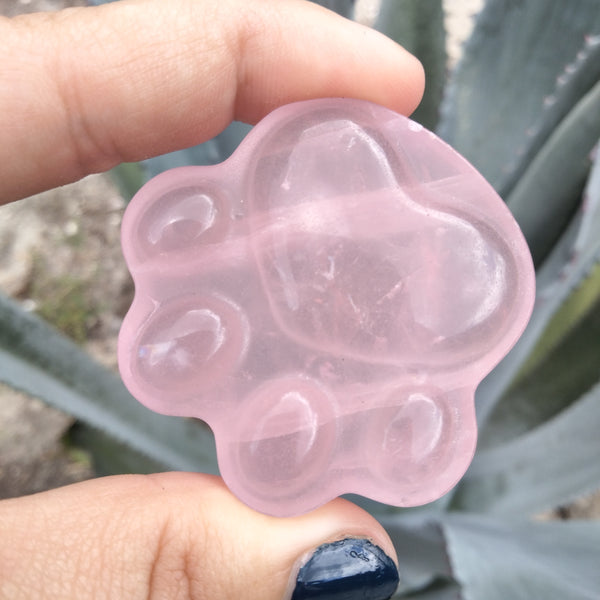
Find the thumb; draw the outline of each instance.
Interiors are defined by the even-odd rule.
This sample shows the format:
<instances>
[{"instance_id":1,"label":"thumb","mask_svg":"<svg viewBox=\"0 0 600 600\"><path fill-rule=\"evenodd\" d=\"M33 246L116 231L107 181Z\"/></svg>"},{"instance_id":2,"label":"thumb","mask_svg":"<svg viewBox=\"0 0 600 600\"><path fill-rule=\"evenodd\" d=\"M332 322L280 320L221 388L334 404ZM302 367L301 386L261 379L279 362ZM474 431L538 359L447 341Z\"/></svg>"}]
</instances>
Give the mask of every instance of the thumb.
<instances>
[{"instance_id":1,"label":"thumb","mask_svg":"<svg viewBox=\"0 0 600 600\"><path fill-rule=\"evenodd\" d=\"M382 527L367 512L340 498L309 514L287 519L271 517L252 511L233 496L218 477L188 473L167 473L147 476L121 476L98 479L28 497L0 502L0 598L86 599L90 598L131 599L269 599L342 598L389 598L396 589L397 575L392 544Z\"/></svg>"}]
</instances>

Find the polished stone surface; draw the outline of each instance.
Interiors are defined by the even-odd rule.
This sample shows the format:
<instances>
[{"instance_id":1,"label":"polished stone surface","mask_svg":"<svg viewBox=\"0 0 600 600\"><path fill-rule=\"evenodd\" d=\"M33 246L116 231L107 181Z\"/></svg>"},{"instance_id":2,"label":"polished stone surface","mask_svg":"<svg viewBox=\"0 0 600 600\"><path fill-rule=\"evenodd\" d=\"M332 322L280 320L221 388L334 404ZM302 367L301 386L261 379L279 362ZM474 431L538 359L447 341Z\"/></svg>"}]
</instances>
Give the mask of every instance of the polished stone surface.
<instances>
[{"instance_id":1,"label":"polished stone surface","mask_svg":"<svg viewBox=\"0 0 600 600\"><path fill-rule=\"evenodd\" d=\"M524 237L503 202L471 165L429 131L390 110L359 100L325 99L297 103L280 108L261 121L227 162L214 166L173 169L153 179L135 196L123 220L123 249L136 285L136 296L120 334L119 359L123 379L134 395L147 406L162 413L203 418L215 431L221 472L230 488L251 507L280 517L307 511L342 493L355 492L400 507L430 502L448 491L464 473L475 451L476 429L473 399L476 386L514 344L526 324L534 299L534 271Z\"/></svg>"}]
</instances>

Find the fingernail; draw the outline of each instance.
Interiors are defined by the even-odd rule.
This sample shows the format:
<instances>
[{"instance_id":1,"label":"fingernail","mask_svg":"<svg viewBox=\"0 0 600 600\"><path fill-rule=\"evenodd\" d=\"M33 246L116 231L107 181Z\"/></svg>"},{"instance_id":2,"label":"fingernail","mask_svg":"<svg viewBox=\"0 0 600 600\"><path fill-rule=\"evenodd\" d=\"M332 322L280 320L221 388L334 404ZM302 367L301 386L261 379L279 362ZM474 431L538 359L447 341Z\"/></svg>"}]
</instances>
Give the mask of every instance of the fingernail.
<instances>
[{"instance_id":1,"label":"fingernail","mask_svg":"<svg viewBox=\"0 0 600 600\"><path fill-rule=\"evenodd\" d=\"M365 539L345 539L320 546L314 553L305 565L300 568L291 600L305 600L315 598L322 600L388 600L395 592L399 579L398 572L395 564L390 557L386 555L382 549Z\"/></svg>"}]
</instances>

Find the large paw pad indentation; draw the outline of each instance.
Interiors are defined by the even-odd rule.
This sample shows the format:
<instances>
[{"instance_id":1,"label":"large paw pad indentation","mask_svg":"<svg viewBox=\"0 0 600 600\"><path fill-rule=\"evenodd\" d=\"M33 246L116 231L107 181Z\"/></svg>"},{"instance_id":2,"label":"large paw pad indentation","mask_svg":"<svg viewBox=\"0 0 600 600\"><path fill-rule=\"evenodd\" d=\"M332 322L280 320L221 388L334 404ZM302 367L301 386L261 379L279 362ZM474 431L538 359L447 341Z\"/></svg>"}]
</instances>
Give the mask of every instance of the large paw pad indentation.
<instances>
[{"instance_id":1,"label":"large paw pad indentation","mask_svg":"<svg viewBox=\"0 0 600 600\"><path fill-rule=\"evenodd\" d=\"M282 516L305 512L340 494L352 492L404 507L434 500L455 484L470 463L476 439L473 399L476 386L513 345L524 328L533 304L534 282L531 258L521 233L505 205L472 166L432 134L406 118L364 101L329 99L297 103L278 109L261 122L227 162L210 167L187 167L166 172L144 186L129 205L123 224L123 249L136 285L136 297L123 325L119 343L119 362L124 382L141 402L160 413L203 418L215 431L220 469L228 485L241 499L260 511Z\"/></svg>"}]
</instances>

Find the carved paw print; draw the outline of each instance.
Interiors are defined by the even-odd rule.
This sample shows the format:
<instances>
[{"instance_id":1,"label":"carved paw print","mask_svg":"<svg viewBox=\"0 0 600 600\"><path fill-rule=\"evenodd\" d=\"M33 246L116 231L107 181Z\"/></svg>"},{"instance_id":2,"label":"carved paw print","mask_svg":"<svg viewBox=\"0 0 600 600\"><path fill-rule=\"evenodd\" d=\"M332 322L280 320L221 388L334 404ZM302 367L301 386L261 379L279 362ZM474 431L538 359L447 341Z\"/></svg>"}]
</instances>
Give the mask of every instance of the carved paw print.
<instances>
[{"instance_id":1,"label":"carved paw print","mask_svg":"<svg viewBox=\"0 0 600 600\"><path fill-rule=\"evenodd\" d=\"M376 105L356 100L326 99L292 104L276 110L257 126L228 161L217 166L176 168L153 179L133 199L123 221L123 250L136 285L136 295L119 337L119 362L125 384L140 401L157 412L204 419L215 432L220 469L229 486L247 505L279 517L305 512L342 493L358 493L388 504L407 506L430 502L449 490L465 472L477 442L473 392L480 381L509 350L525 327L534 298L533 266L522 234L502 201L471 165L431 133L408 119Z\"/></svg>"}]
</instances>

